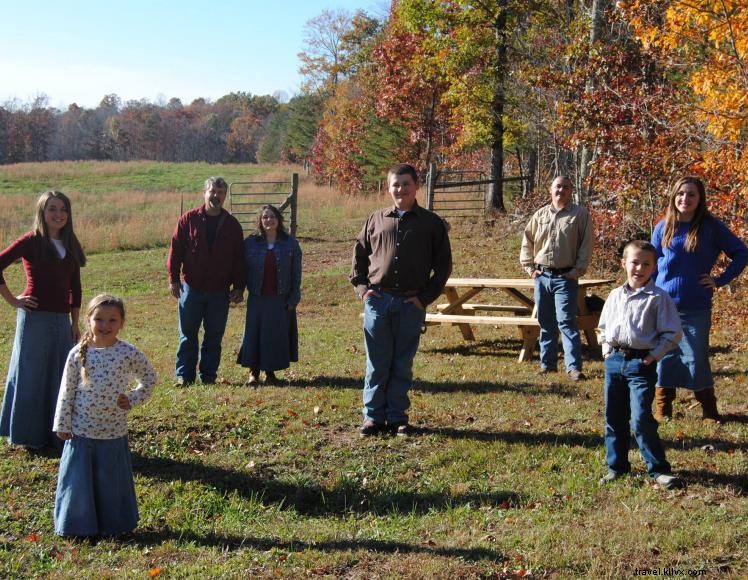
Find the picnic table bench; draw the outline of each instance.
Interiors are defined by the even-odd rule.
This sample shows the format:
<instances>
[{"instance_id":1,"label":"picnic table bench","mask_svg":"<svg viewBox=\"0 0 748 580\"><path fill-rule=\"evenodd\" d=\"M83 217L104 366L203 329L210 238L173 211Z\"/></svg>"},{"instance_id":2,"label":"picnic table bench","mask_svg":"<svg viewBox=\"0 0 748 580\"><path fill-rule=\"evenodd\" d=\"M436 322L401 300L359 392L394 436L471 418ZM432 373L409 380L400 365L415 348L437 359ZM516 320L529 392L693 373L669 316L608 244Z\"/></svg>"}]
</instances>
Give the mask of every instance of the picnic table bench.
<instances>
[{"instance_id":1,"label":"picnic table bench","mask_svg":"<svg viewBox=\"0 0 748 580\"><path fill-rule=\"evenodd\" d=\"M534 279L472 278L449 278L443 292L448 302L437 305L437 312L426 314L426 325L448 324L458 326L465 340L475 340L472 325L514 326L518 328L522 339L522 343L518 360L524 362L531 360L540 331L535 302L531 294L534 289ZM587 289L612 283L613 279L579 279L579 286L577 324L590 346L597 347L595 329L599 320L599 312L589 312L585 299ZM486 289L497 289L508 295L515 303L509 304L492 304L472 302L467 302ZM476 315L479 311L506 313L510 315Z\"/></svg>"}]
</instances>

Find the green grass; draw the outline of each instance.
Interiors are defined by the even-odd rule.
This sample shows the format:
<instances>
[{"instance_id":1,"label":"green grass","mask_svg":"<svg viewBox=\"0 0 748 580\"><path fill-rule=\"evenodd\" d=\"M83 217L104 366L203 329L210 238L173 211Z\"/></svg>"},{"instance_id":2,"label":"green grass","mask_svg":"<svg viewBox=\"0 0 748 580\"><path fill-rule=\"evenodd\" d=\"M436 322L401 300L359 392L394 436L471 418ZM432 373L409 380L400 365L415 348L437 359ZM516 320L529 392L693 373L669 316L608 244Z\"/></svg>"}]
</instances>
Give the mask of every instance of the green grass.
<instances>
[{"instance_id":1,"label":"green grass","mask_svg":"<svg viewBox=\"0 0 748 580\"><path fill-rule=\"evenodd\" d=\"M194 192L201 190L204 181L208 176L221 175L229 182L255 179L266 174L274 168L268 165L189 163L173 163L142 161L125 162L86 161L73 162L28 163L0 166L0 194L11 193L15 194L22 193L37 194L49 189L87 193L107 192L160 191Z\"/></svg>"},{"instance_id":2,"label":"green grass","mask_svg":"<svg viewBox=\"0 0 748 580\"><path fill-rule=\"evenodd\" d=\"M746 369L748 362L745 321L730 320L729 312L746 302L745 290L718 295L714 363L720 407L732 420L721 425L702 424L688 400L678 399L675 420L660 428L670 461L689 483L685 490L667 492L649 483L636 450L631 452L636 475L601 489L596 480L604 471L601 363L586 352L589 380L577 386L559 377L537 377L535 365L515 362L520 340L511 330L479 327L475 344L465 344L456 328L429 328L416 359L411 418L420 433L411 439L358 439L364 359L359 313L361 309L346 280L352 241L366 213L384 201L375 199L342 199L303 183L299 235L304 254L303 299L299 309L301 361L285 372L282 386L245 388L246 371L233 363L243 327L244 307L231 310L218 386L179 389L171 386L176 334L176 305L166 292L165 247L94 254L82 274L86 299L104 289L125 295L129 316L122 336L147 352L161 377L152 399L132 412L130 435L141 520L134 537L87 543L58 538L52 532L52 510L58 461L0 444L0 575L7 577L144 577L158 573L163 577L509 577L531 569L534 577L630 577L636 568L705 569L710 576L744 577L748 574L746 502ZM451 235L456 257L455 276L518 276L518 226L499 219L495 225L455 224ZM14 312L0 308L0 374L5 374L13 340ZM6 270L9 287L21 290L21 267Z\"/></svg>"}]
</instances>

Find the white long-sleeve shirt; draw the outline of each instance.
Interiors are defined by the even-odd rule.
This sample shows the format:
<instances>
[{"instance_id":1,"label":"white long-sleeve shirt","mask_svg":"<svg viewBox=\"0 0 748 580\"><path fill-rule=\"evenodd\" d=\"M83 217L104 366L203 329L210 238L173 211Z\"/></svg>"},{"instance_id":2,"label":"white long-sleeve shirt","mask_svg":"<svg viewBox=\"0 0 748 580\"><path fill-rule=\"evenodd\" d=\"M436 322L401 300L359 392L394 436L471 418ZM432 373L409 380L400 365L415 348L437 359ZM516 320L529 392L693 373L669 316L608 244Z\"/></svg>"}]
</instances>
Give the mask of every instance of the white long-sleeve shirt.
<instances>
[{"instance_id":1,"label":"white long-sleeve shirt","mask_svg":"<svg viewBox=\"0 0 748 580\"><path fill-rule=\"evenodd\" d=\"M626 284L613 290L608 297L601 313L599 323L596 329L604 357L616 347L623 347L641 350L647 350L654 359L659 360L669 351L677 346L683 334L677 309L669 294L656 286L652 279L643 288L632 289Z\"/></svg>"},{"instance_id":2,"label":"white long-sleeve shirt","mask_svg":"<svg viewBox=\"0 0 748 580\"><path fill-rule=\"evenodd\" d=\"M126 394L132 406L140 404L150 396L157 379L155 371L144 354L130 343L120 340L110 347L104 348L88 347L86 369L89 380L84 384L81 373L80 344L72 348L68 356L63 375L54 418L53 431L70 433L74 435L96 439L113 439L127 435L127 411L116 406L119 394ZM135 379L138 384L132 389L128 388Z\"/></svg>"}]
</instances>

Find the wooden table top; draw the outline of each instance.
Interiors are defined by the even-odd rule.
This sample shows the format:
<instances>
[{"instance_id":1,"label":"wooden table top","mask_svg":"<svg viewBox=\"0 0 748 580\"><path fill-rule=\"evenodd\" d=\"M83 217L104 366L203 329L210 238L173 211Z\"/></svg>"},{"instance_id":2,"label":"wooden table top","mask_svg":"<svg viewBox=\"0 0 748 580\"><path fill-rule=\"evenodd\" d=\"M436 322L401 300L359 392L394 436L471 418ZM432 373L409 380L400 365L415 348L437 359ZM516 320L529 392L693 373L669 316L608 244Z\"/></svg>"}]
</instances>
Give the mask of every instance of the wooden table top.
<instances>
[{"instance_id":1,"label":"wooden table top","mask_svg":"<svg viewBox=\"0 0 748 580\"><path fill-rule=\"evenodd\" d=\"M528 289L534 288L534 280L530 278L513 279L507 278L449 278L446 284L447 287L458 288L505 288ZM587 279L583 278L578 280L579 287L591 287L614 283L615 279Z\"/></svg>"}]
</instances>

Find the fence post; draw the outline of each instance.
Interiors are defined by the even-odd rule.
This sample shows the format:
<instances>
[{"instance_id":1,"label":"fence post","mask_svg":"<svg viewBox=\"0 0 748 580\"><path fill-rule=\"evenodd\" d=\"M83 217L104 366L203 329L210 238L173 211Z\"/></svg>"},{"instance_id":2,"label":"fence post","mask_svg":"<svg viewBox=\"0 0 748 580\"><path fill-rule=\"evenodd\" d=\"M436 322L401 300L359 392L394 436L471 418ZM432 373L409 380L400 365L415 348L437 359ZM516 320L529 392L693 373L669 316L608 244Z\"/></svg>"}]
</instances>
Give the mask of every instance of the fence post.
<instances>
[{"instance_id":1,"label":"fence post","mask_svg":"<svg viewBox=\"0 0 748 580\"><path fill-rule=\"evenodd\" d=\"M297 173L292 173L291 198L291 212L290 227L291 235L295 237L297 228L297 207L298 189L298 185L299 177Z\"/></svg>"},{"instance_id":2,"label":"fence post","mask_svg":"<svg viewBox=\"0 0 748 580\"><path fill-rule=\"evenodd\" d=\"M434 190L436 182L437 176L436 168L436 164L432 162L429 165L429 169L427 177L426 206L429 211L433 211L434 197Z\"/></svg>"}]
</instances>

